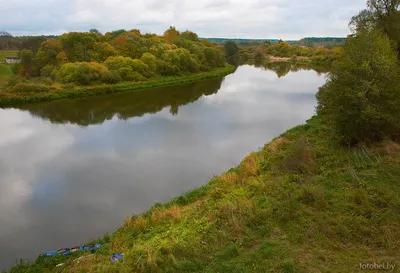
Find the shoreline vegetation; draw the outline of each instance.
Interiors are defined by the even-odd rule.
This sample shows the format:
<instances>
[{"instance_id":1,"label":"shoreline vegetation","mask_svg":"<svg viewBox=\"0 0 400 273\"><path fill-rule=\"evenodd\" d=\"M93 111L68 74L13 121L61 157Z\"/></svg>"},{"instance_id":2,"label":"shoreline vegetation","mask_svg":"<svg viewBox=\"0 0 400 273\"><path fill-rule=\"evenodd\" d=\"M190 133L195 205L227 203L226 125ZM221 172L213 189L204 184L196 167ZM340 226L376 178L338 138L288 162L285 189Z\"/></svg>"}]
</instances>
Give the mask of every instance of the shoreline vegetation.
<instances>
[{"instance_id":1,"label":"shoreline vegetation","mask_svg":"<svg viewBox=\"0 0 400 273\"><path fill-rule=\"evenodd\" d=\"M175 76L155 78L142 82L125 82L111 85L111 84L106 85L86 86L78 86L68 89L44 88L47 91L22 93L12 92L0 92L0 107L5 107L20 104L69 98L73 98L121 92L138 90L157 87L177 85L215 78L221 78L234 72L236 68L230 65L225 65L225 67L216 69L212 71L193 74L185 76Z\"/></svg>"},{"instance_id":2,"label":"shoreline vegetation","mask_svg":"<svg viewBox=\"0 0 400 273\"><path fill-rule=\"evenodd\" d=\"M328 270L334 272L358 271L360 261L382 262L394 264L398 261L398 239L400 235L400 196L400 185L397 180L400 170L400 145L391 141L383 141L369 146L365 145L349 148L334 141L331 129L316 115L304 125L293 128L274 140L258 151L247 156L240 165L219 176L213 177L208 184L176 198L165 204L156 204L148 211L142 214L126 218L124 224L113 233L91 242L103 244L101 249L93 255L77 253L70 256L40 257L30 264L22 261L8 272L210 272L262 272L267 268L272 272L307 272L311 269L320 272ZM124 260L113 265L108 259L114 253L125 253ZM81 257L79 264L74 260Z\"/></svg>"},{"instance_id":3,"label":"shoreline vegetation","mask_svg":"<svg viewBox=\"0 0 400 273\"><path fill-rule=\"evenodd\" d=\"M233 41L227 41L224 46L199 38L197 34L188 30L181 32L171 26L163 35L143 34L138 29L113 31L103 34L95 29L85 32L70 32L57 37L28 37L18 42L19 47L26 48L19 51L3 51L0 58L4 59L6 55L18 55L21 62L13 65L0 64L0 107L33 102L111 93L191 82L214 77L221 77L234 72L234 68L227 65L227 61L236 66L242 60L261 62L284 62L312 64L317 63L329 66L341 53L341 47L327 48L323 46L306 46L294 45L281 41L274 44L266 41L256 46L239 46Z\"/></svg>"}]
</instances>

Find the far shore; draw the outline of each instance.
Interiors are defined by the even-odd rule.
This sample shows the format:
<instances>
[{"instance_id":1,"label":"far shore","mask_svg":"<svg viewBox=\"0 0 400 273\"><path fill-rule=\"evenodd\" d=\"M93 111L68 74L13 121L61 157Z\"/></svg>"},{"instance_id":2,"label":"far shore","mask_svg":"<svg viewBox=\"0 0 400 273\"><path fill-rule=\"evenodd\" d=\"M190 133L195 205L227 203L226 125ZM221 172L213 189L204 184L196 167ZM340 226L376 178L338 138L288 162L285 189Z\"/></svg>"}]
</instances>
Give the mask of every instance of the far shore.
<instances>
[{"instance_id":1,"label":"far shore","mask_svg":"<svg viewBox=\"0 0 400 273\"><path fill-rule=\"evenodd\" d=\"M142 82L128 82L111 85L81 86L70 89L61 89L51 90L48 92L26 93L0 92L0 107L10 107L19 104L32 103L59 99L80 97L114 93L128 91L158 87L184 84L214 78L220 78L235 72L236 68L230 65L226 65L225 67L219 68L209 72L205 72L184 76L164 77Z\"/></svg>"}]
</instances>

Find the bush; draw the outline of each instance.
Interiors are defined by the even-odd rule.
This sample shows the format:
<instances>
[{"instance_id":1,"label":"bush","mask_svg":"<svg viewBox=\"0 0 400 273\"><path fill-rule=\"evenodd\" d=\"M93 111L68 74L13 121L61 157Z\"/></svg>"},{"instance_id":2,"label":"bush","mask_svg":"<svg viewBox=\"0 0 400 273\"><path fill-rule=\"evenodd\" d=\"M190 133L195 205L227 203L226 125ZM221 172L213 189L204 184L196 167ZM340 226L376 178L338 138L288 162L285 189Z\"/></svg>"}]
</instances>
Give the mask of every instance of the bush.
<instances>
[{"instance_id":1,"label":"bush","mask_svg":"<svg viewBox=\"0 0 400 273\"><path fill-rule=\"evenodd\" d=\"M119 56L117 57L112 57L108 58L104 64L110 71L114 71L119 74L120 77L125 81L136 81L145 79L151 76L151 72L150 71L149 66L142 61L137 59L133 59L126 57ZM148 57L150 56L146 55Z\"/></svg>"},{"instance_id":2,"label":"bush","mask_svg":"<svg viewBox=\"0 0 400 273\"><path fill-rule=\"evenodd\" d=\"M344 143L351 144L366 141L378 141L386 137L395 138L400 137L400 90L399 77L400 73L397 56L387 36L376 30L359 34L355 37L349 38L345 45L343 53L335 63L331 77L318 93L318 112L323 118L327 124L331 125Z\"/></svg>"},{"instance_id":3,"label":"bush","mask_svg":"<svg viewBox=\"0 0 400 273\"><path fill-rule=\"evenodd\" d=\"M13 92L24 93L38 93L49 92L50 90L50 88L44 85L40 85L29 83L17 83L12 89Z\"/></svg>"},{"instance_id":4,"label":"bush","mask_svg":"<svg viewBox=\"0 0 400 273\"><path fill-rule=\"evenodd\" d=\"M50 78L45 78L44 80L44 84L47 86L49 86L53 85L53 80Z\"/></svg>"},{"instance_id":5,"label":"bush","mask_svg":"<svg viewBox=\"0 0 400 273\"><path fill-rule=\"evenodd\" d=\"M117 71L107 71L102 75L101 80L104 83L111 84L115 84L121 82L122 80L121 76L119 75Z\"/></svg>"},{"instance_id":6,"label":"bush","mask_svg":"<svg viewBox=\"0 0 400 273\"><path fill-rule=\"evenodd\" d=\"M91 63L81 62L79 63L67 63L62 66L57 74L57 79L64 83L74 83L82 85L88 85L97 83L101 83L103 76L110 71L104 65L92 62Z\"/></svg>"}]
</instances>

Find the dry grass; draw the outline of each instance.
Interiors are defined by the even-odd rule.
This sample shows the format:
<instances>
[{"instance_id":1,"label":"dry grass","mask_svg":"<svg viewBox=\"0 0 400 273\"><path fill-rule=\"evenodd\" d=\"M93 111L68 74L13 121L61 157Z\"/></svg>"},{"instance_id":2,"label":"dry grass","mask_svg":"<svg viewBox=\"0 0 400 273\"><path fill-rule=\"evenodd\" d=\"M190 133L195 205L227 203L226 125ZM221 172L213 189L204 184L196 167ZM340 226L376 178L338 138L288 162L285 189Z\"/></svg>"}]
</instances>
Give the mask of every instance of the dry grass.
<instances>
[{"instance_id":1,"label":"dry grass","mask_svg":"<svg viewBox=\"0 0 400 273\"><path fill-rule=\"evenodd\" d=\"M253 153L249 155L242 161L242 162L239 168L240 174L245 177L254 176L258 175L260 171L261 167L260 166L261 154L259 153Z\"/></svg>"},{"instance_id":2,"label":"dry grass","mask_svg":"<svg viewBox=\"0 0 400 273\"><path fill-rule=\"evenodd\" d=\"M374 149L374 152L379 154L380 155L393 155L399 151L400 151L400 144L396 143L397 142L389 141L390 140L380 143L380 145Z\"/></svg>"},{"instance_id":3,"label":"dry grass","mask_svg":"<svg viewBox=\"0 0 400 273\"><path fill-rule=\"evenodd\" d=\"M129 227L135 227L141 229L146 229L150 224L148 221L141 216L134 218L130 217L126 218L124 222L124 226Z\"/></svg>"},{"instance_id":4,"label":"dry grass","mask_svg":"<svg viewBox=\"0 0 400 273\"><path fill-rule=\"evenodd\" d=\"M308 140L304 137L300 137L294 142L292 147L286 155L286 159L282 161L282 171L294 171L298 173L305 174L313 170L313 168L315 165L316 157L314 152L309 145Z\"/></svg>"},{"instance_id":5,"label":"dry grass","mask_svg":"<svg viewBox=\"0 0 400 273\"><path fill-rule=\"evenodd\" d=\"M176 205L174 205L167 209L157 209L153 211L150 218L151 218L152 225L153 224L163 221L169 220L172 222L177 221L175 220L180 220L182 216L182 208Z\"/></svg>"},{"instance_id":6,"label":"dry grass","mask_svg":"<svg viewBox=\"0 0 400 273\"><path fill-rule=\"evenodd\" d=\"M220 181L224 184L232 185L236 185L239 181L239 177L237 173L235 172L228 172L230 173L226 173L220 176Z\"/></svg>"},{"instance_id":7,"label":"dry grass","mask_svg":"<svg viewBox=\"0 0 400 273\"><path fill-rule=\"evenodd\" d=\"M290 143L291 142L287 139L283 137L279 137L266 146L267 151L269 152L276 153L280 151L286 144Z\"/></svg>"}]
</instances>

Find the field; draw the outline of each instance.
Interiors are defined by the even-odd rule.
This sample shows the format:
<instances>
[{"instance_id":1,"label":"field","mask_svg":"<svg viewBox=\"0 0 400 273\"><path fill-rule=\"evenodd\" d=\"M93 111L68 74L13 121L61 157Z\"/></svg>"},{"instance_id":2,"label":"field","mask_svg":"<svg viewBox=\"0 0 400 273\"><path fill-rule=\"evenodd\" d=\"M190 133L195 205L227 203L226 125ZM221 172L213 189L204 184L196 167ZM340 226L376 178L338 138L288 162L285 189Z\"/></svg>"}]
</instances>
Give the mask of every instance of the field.
<instances>
[{"instance_id":1,"label":"field","mask_svg":"<svg viewBox=\"0 0 400 273\"><path fill-rule=\"evenodd\" d=\"M18 51L14 50L4 50L6 51L0 50L0 63L6 62L5 61L5 57L17 57L18 55Z\"/></svg>"}]
</instances>

